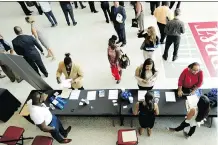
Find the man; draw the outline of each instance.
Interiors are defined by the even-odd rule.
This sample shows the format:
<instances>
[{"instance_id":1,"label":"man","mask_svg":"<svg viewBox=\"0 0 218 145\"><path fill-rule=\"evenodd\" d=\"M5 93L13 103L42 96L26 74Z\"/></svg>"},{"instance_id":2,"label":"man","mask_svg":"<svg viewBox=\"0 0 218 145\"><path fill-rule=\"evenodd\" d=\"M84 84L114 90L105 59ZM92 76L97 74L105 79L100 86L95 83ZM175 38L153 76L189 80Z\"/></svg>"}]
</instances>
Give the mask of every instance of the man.
<instances>
[{"instance_id":1,"label":"man","mask_svg":"<svg viewBox=\"0 0 218 145\"><path fill-rule=\"evenodd\" d=\"M109 18L111 21L111 13L109 7L109 2L107 1L101 1L101 7L104 13L106 19L106 23L109 23Z\"/></svg>"},{"instance_id":2,"label":"man","mask_svg":"<svg viewBox=\"0 0 218 145\"><path fill-rule=\"evenodd\" d=\"M167 60L168 56L168 51L172 43L174 43L174 48L173 57L172 61L176 61L174 60L178 59L178 51L180 43L181 37L180 35L184 33L185 33L185 29L184 24L181 20L179 20L180 13L181 13L180 9L176 9L174 13L174 19L170 21L166 24L165 31L166 35L167 35L165 48L163 56L162 56L164 60Z\"/></svg>"},{"instance_id":3,"label":"man","mask_svg":"<svg viewBox=\"0 0 218 145\"><path fill-rule=\"evenodd\" d=\"M24 1L18 1L18 2L20 5L22 9L26 16L27 15L28 16L32 14L33 11L30 11L27 7Z\"/></svg>"},{"instance_id":4,"label":"man","mask_svg":"<svg viewBox=\"0 0 218 145\"><path fill-rule=\"evenodd\" d=\"M95 8L95 6L94 1L89 1L88 4L89 2L90 9L92 13L98 13L98 12Z\"/></svg>"},{"instance_id":5,"label":"man","mask_svg":"<svg viewBox=\"0 0 218 145\"><path fill-rule=\"evenodd\" d=\"M170 3L170 7L168 8L172 9L175 3L175 1L171 1ZM181 1L178 1L176 8L176 9L180 8Z\"/></svg>"},{"instance_id":6,"label":"man","mask_svg":"<svg viewBox=\"0 0 218 145\"><path fill-rule=\"evenodd\" d=\"M15 34L18 35L15 39L12 40L13 47L16 53L19 55L23 56L24 58L35 71L40 75L38 68L39 68L41 72L46 76L44 77L48 77L48 73L42 61L41 57L39 53L35 47L36 46L43 54L43 50L39 43L38 43L36 39L31 36L27 35L24 35L21 28L19 26L15 26L14 29Z\"/></svg>"},{"instance_id":7,"label":"man","mask_svg":"<svg viewBox=\"0 0 218 145\"><path fill-rule=\"evenodd\" d=\"M9 67L1 61L0 60L0 65L3 71L11 81L11 82L15 82L15 80L19 83L23 80L20 76L16 75L10 68L11 67ZM0 53L7 53L9 50L11 55L12 54L13 56L14 52L14 51L10 45L4 40L2 35L0 35ZM0 76L2 76L1 73ZM4 74L3 76L5 77Z\"/></svg>"},{"instance_id":8,"label":"man","mask_svg":"<svg viewBox=\"0 0 218 145\"><path fill-rule=\"evenodd\" d=\"M79 3L81 7L81 9L83 9L87 7L83 5L82 1L79 1ZM78 8L77 1L74 1L75 6L76 10Z\"/></svg>"},{"instance_id":9,"label":"man","mask_svg":"<svg viewBox=\"0 0 218 145\"><path fill-rule=\"evenodd\" d=\"M124 1L119 1L119 5L123 7L125 7Z\"/></svg>"},{"instance_id":10,"label":"man","mask_svg":"<svg viewBox=\"0 0 218 145\"><path fill-rule=\"evenodd\" d=\"M43 102L46 100L47 95L43 93L36 91L38 92L34 92L31 97L32 101L32 105L31 103L28 103L28 104L30 115L31 120L39 127L41 131L45 132L49 132L55 140L62 144L71 142L73 140L69 139L66 139L67 136L71 129L71 126L69 126L66 130L64 129L62 124L58 118L49 111L49 110Z\"/></svg>"},{"instance_id":11,"label":"man","mask_svg":"<svg viewBox=\"0 0 218 145\"><path fill-rule=\"evenodd\" d=\"M158 7L160 6L160 1L151 1L150 4L151 15L155 14L154 13L154 10Z\"/></svg>"},{"instance_id":12,"label":"man","mask_svg":"<svg viewBox=\"0 0 218 145\"><path fill-rule=\"evenodd\" d=\"M122 47L126 45L126 41L125 26L126 14L125 9L121 6L119 6L119 2L114 2L114 6L111 7L111 18L116 32L117 32L119 39L120 40L116 43L118 44L122 42L122 45L119 47Z\"/></svg>"},{"instance_id":13,"label":"man","mask_svg":"<svg viewBox=\"0 0 218 145\"><path fill-rule=\"evenodd\" d=\"M60 5L63 11L65 18L67 22L68 26L70 26L70 23L68 15L69 14L73 23L73 26L77 25L77 23L74 18L73 9L72 5L71 5L70 1L60 1Z\"/></svg>"},{"instance_id":14,"label":"man","mask_svg":"<svg viewBox=\"0 0 218 145\"><path fill-rule=\"evenodd\" d=\"M163 44L164 44L164 42L166 35L164 31L166 24L168 20L172 20L172 16L173 17L169 8L169 2L163 1L162 4L162 6L159 6L159 7L155 9L154 13L154 17L155 16L157 20L157 24L161 35L160 43Z\"/></svg>"}]
</instances>

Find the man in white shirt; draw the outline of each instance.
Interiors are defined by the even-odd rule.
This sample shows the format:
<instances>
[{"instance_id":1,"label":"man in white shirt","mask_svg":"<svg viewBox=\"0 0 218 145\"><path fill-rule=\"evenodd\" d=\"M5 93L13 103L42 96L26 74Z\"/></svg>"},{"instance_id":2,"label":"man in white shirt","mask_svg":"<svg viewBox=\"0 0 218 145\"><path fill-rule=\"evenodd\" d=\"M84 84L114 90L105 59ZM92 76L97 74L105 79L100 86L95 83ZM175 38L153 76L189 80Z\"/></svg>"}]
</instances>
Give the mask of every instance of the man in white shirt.
<instances>
[{"instance_id":1,"label":"man in white shirt","mask_svg":"<svg viewBox=\"0 0 218 145\"><path fill-rule=\"evenodd\" d=\"M30 117L35 124L44 132L49 132L52 136L55 139L60 143L67 143L71 142L71 139L66 139L67 136L71 129L71 126L70 126L65 130L62 125L62 124L58 118L50 112L48 107L46 107L44 103L46 95L38 91L33 93L31 98L32 100L32 104L28 104L30 113Z\"/></svg>"},{"instance_id":2,"label":"man in white shirt","mask_svg":"<svg viewBox=\"0 0 218 145\"><path fill-rule=\"evenodd\" d=\"M52 24L51 27L54 27L58 25L58 24L54 15L53 14L51 7L49 2L45 2L41 1L37 3L41 4L40 5L42 9L42 10L48 19L51 23Z\"/></svg>"}]
</instances>

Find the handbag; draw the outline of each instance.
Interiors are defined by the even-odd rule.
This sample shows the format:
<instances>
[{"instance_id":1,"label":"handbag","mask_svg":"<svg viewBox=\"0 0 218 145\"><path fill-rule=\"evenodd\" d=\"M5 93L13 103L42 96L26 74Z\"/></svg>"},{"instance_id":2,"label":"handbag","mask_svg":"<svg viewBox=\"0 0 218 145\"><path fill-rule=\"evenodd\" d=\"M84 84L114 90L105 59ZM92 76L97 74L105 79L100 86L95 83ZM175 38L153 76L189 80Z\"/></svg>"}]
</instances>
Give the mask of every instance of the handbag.
<instances>
[{"instance_id":1,"label":"handbag","mask_svg":"<svg viewBox=\"0 0 218 145\"><path fill-rule=\"evenodd\" d=\"M30 7L34 6L34 2L32 1L26 1L26 5L29 7Z\"/></svg>"},{"instance_id":2,"label":"handbag","mask_svg":"<svg viewBox=\"0 0 218 145\"><path fill-rule=\"evenodd\" d=\"M129 67L130 64L130 60L128 56L126 55L128 54L123 53L123 52L120 48L121 56L119 59L119 64L122 69L126 69L128 65Z\"/></svg>"},{"instance_id":3,"label":"handbag","mask_svg":"<svg viewBox=\"0 0 218 145\"><path fill-rule=\"evenodd\" d=\"M138 23L137 19L132 19L132 27L138 28Z\"/></svg>"}]
</instances>

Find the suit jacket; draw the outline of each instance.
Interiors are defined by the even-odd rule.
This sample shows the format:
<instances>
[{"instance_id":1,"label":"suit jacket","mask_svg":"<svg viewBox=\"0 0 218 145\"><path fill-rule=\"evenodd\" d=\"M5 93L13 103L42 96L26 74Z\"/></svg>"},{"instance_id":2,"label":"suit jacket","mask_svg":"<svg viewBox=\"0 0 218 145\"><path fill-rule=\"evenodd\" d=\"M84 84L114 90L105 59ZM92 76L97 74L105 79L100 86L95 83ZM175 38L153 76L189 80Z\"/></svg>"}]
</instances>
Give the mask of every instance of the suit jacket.
<instances>
[{"instance_id":1,"label":"suit jacket","mask_svg":"<svg viewBox=\"0 0 218 145\"><path fill-rule=\"evenodd\" d=\"M111 9L111 18L115 27L120 28L124 28L125 26L126 14L125 9L121 6L119 6L117 11L115 14L115 6L112 6ZM123 23L121 23L117 22L116 18L118 13L122 15L123 17Z\"/></svg>"},{"instance_id":2,"label":"suit jacket","mask_svg":"<svg viewBox=\"0 0 218 145\"><path fill-rule=\"evenodd\" d=\"M59 2L62 9L63 10L68 10L72 9L72 5L71 5L70 1L61 1Z\"/></svg>"},{"instance_id":3,"label":"suit jacket","mask_svg":"<svg viewBox=\"0 0 218 145\"><path fill-rule=\"evenodd\" d=\"M36 48L37 47L42 53L43 51L43 50L41 46L34 37L33 37L29 35L21 35L17 36L14 40L13 38L12 42L14 50L18 55L22 55L24 58L28 58L32 60L34 60L41 59L40 55Z\"/></svg>"},{"instance_id":4,"label":"suit jacket","mask_svg":"<svg viewBox=\"0 0 218 145\"><path fill-rule=\"evenodd\" d=\"M62 62L60 62L57 70L56 77L60 77L62 74L62 73L64 74L66 79L72 79L73 81L71 86L76 89L79 88L80 88L84 85L82 85L83 73L80 67L80 66L77 65L73 63L72 66L70 75L68 75L64 62L63 60Z\"/></svg>"}]
</instances>

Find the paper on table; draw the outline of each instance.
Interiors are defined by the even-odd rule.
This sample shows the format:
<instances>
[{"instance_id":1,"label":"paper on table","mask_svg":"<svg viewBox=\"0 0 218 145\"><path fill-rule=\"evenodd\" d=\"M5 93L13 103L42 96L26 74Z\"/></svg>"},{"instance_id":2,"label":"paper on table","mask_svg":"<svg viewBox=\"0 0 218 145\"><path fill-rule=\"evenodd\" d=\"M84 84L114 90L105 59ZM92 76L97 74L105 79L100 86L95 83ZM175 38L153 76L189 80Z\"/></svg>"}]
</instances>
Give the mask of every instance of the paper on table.
<instances>
[{"instance_id":1,"label":"paper on table","mask_svg":"<svg viewBox=\"0 0 218 145\"><path fill-rule=\"evenodd\" d=\"M116 106L119 104L117 103L112 104L115 106Z\"/></svg>"},{"instance_id":2,"label":"paper on table","mask_svg":"<svg viewBox=\"0 0 218 145\"><path fill-rule=\"evenodd\" d=\"M118 101L116 100L112 100L113 103L116 103Z\"/></svg>"},{"instance_id":3,"label":"paper on table","mask_svg":"<svg viewBox=\"0 0 218 145\"><path fill-rule=\"evenodd\" d=\"M195 107L196 107L199 100L199 98L195 95L191 95L193 96L187 96L187 101L190 108Z\"/></svg>"},{"instance_id":4,"label":"paper on table","mask_svg":"<svg viewBox=\"0 0 218 145\"><path fill-rule=\"evenodd\" d=\"M87 94L87 100L95 100L96 98L96 91L89 91Z\"/></svg>"},{"instance_id":5,"label":"paper on table","mask_svg":"<svg viewBox=\"0 0 218 145\"><path fill-rule=\"evenodd\" d=\"M70 96L69 100L70 99L75 100L78 100L80 94L80 90L72 90Z\"/></svg>"},{"instance_id":6,"label":"paper on table","mask_svg":"<svg viewBox=\"0 0 218 145\"><path fill-rule=\"evenodd\" d=\"M69 98L70 94L72 90L67 88L63 88L62 92L60 96L61 98L65 98L65 99Z\"/></svg>"},{"instance_id":7,"label":"paper on table","mask_svg":"<svg viewBox=\"0 0 218 145\"><path fill-rule=\"evenodd\" d=\"M83 105L83 102L80 102L79 104L80 106Z\"/></svg>"},{"instance_id":8,"label":"paper on table","mask_svg":"<svg viewBox=\"0 0 218 145\"><path fill-rule=\"evenodd\" d=\"M175 93L176 92L165 92L166 100L166 102L176 102Z\"/></svg>"},{"instance_id":9,"label":"paper on table","mask_svg":"<svg viewBox=\"0 0 218 145\"><path fill-rule=\"evenodd\" d=\"M137 141L136 131L134 130L130 131L126 131L122 132L122 136L123 142L132 142Z\"/></svg>"},{"instance_id":10,"label":"paper on table","mask_svg":"<svg viewBox=\"0 0 218 145\"><path fill-rule=\"evenodd\" d=\"M71 83L72 79L65 79L67 80L62 80L61 84L60 84L62 88L71 88Z\"/></svg>"},{"instance_id":11,"label":"paper on table","mask_svg":"<svg viewBox=\"0 0 218 145\"><path fill-rule=\"evenodd\" d=\"M118 98L118 90L109 90L109 94L108 99L111 100L117 100Z\"/></svg>"},{"instance_id":12,"label":"paper on table","mask_svg":"<svg viewBox=\"0 0 218 145\"><path fill-rule=\"evenodd\" d=\"M128 107L127 106L123 106L124 109Z\"/></svg>"},{"instance_id":13,"label":"paper on table","mask_svg":"<svg viewBox=\"0 0 218 145\"><path fill-rule=\"evenodd\" d=\"M145 94L148 92L146 91L138 91L138 101L143 100L144 100Z\"/></svg>"}]
</instances>

